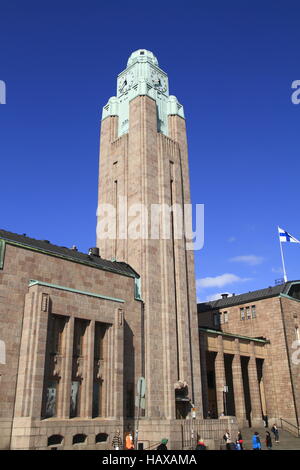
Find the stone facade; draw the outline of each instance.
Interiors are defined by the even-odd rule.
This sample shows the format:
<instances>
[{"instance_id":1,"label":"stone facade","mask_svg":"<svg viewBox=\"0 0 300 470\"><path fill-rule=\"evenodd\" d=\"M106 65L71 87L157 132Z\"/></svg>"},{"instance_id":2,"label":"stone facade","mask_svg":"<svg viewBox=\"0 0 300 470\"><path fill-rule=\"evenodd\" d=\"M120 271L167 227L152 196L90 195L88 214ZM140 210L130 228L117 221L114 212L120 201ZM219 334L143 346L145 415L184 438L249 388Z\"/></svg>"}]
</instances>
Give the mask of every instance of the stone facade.
<instances>
[{"instance_id":1,"label":"stone facade","mask_svg":"<svg viewBox=\"0 0 300 470\"><path fill-rule=\"evenodd\" d=\"M152 237L150 222L144 215L132 215L130 207L141 203L150 212L152 205L183 206L190 203L189 175L186 132L183 108L174 96L168 96L167 75L159 69L157 60L150 51L141 50L133 53L128 63L130 74L124 73L118 83L118 98L112 98L104 109L101 128L100 155L99 204L113 204L117 217L109 217L109 226L116 232L113 237L102 239L98 230L102 217L98 220L97 241L103 261L96 266L91 263L91 256L76 255L70 250L6 233L0 237L1 322L1 334L7 349L6 363L1 365L1 447L16 449L43 449L53 446L64 449L110 447L113 433L118 429L124 432L134 431L137 424L135 402L136 386L139 376L146 379L146 406L139 419L139 441L150 448L167 435L170 448L182 448L183 420L191 418L192 406L199 422L202 417L202 403L198 331L193 252L186 250L184 238L178 239L174 235L178 221L172 212L170 219L170 236L164 238L160 221L158 237ZM133 221L149 233L144 237L124 237L122 233ZM96 350L103 331L101 358ZM101 401L101 413L94 417L94 409ZM107 434L107 441L97 442L97 436ZM125 201L129 209L124 211L120 204ZM183 213L178 224L186 222ZM119 123L119 114L124 122ZM123 213L125 221L119 219Z\"/></svg>"},{"instance_id":2,"label":"stone facade","mask_svg":"<svg viewBox=\"0 0 300 470\"><path fill-rule=\"evenodd\" d=\"M118 137L118 116L105 114L101 127L99 193L99 207L104 204L112 204L116 210L115 233L109 238L102 237L103 233L99 228L103 222L103 215L98 218L97 244L105 257L125 261L141 275L141 294L144 302L145 336L145 367L143 373L147 382L146 405L146 415L140 422L140 437L157 443L165 432L178 433L174 441L178 441L181 433L180 423L176 420L180 407L184 408L184 401L175 400L175 387L178 382L187 384L186 418L191 416L189 402L197 408L197 418L202 418L201 384L193 252L186 250L184 238L176 240L171 220L170 238L163 238L162 233L156 239L151 237L151 210L154 205L172 207L175 203L182 207L190 202L190 192L187 145L185 121L182 116L173 113L168 116L168 136L158 131L158 109L157 100L146 94L134 97L129 103L129 115L128 133ZM134 222L141 228L138 236L132 238L128 232ZM132 209L138 203L146 210L134 215ZM148 426L152 419L156 421L156 426ZM126 207L121 206L122 201L126 201Z\"/></svg>"},{"instance_id":3,"label":"stone facade","mask_svg":"<svg viewBox=\"0 0 300 470\"><path fill-rule=\"evenodd\" d=\"M218 336L218 330L224 334L227 342L230 336L235 336L238 343L249 343L248 351L239 348L232 353L233 359L232 369L234 379L234 394L236 406L241 411L235 415L241 420L252 418L252 423L259 425L263 416L267 415L270 422L279 422L283 419L298 427L299 405L300 401L298 353L300 341L298 330L300 314L300 304L297 291L300 282L295 281L282 285L276 292L271 288L251 293L253 300L247 299L247 294L229 298L215 302L198 305L199 317L199 324L202 326L200 336ZM249 397L245 391L245 382L241 388L241 382L239 378L240 356L242 360L243 374L247 373L249 382ZM216 361L215 370L216 377L220 376L219 371L220 366L223 373L219 383L226 384L224 366ZM214 351L209 341L206 345L206 351ZM223 356L221 345L217 350L217 354Z\"/></svg>"},{"instance_id":4,"label":"stone facade","mask_svg":"<svg viewBox=\"0 0 300 470\"><path fill-rule=\"evenodd\" d=\"M226 428L234 435L240 425L260 426L264 415L277 422L282 418L298 426L300 395L297 346L299 341L300 291L298 282L205 304L199 304L197 313L193 251L186 250L186 237L176 237L178 226L185 226L184 208L190 201L190 191L186 129L183 108L174 96L169 96L167 76L158 66L157 60L150 51L138 50L130 56L127 69L119 75L117 97L112 97L104 108L101 127L97 238L97 247L87 254L0 230L0 449L110 449L115 432L119 429L124 440L125 433L135 432L139 421L138 443L152 449L166 436L169 449L194 448L197 436L202 437L211 448L218 448ZM138 418L135 397L139 376L146 379L145 409ZM160 208L167 219L158 218L158 233L153 234L152 207ZM183 208L179 217L169 208ZM105 211L113 208L108 217Z\"/></svg>"},{"instance_id":5,"label":"stone facade","mask_svg":"<svg viewBox=\"0 0 300 470\"><path fill-rule=\"evenodd\" d=\"M1 382L0 393L1 413L0 422L1 430L0 447L16 449L45 449L50 435L63 435L63 448L82 448L81 444L71 444L75 434L86 434L85 448L109 448L112 442L95 443L96 434L107 433L110 439L116 428L123 426L124 416L128 415L126 400L123 391L133 387L134 380L132 366L134 359L136 370L141 371L141 325L142 303L135 299L135 277L101 269L58 257L54 253L47 255L39 251L32 251L25 236L22 245L6 240L3 267L0 273L1 302L0 307L1 338L6 342L6 363L0 365ZM59 385L56 407L56 416L48 419L41 419L46 372L47 338L49 334L49 315L66 319L61 350L56 358L55 373ZM107 337L101 372L103 380L103 407L101 415L92 419L94 368L94 354L95 322L107 325ZM74 323L78 320L87 321L87 327L84 334L82 355L78 359L81 363L77 374L81 384L80 413L70 420L70 404L74 333ZM133 351L138 352L133 359Z\"/></svg>"}]
</instances>

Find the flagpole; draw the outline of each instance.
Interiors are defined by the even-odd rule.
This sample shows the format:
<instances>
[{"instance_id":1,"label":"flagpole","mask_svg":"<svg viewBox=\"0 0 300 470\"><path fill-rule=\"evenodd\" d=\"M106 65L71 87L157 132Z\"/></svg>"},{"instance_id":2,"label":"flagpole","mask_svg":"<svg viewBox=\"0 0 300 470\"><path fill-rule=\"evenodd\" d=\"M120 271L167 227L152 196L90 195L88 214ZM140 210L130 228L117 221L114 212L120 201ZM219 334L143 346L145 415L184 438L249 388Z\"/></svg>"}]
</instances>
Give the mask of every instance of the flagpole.
<instances>
[{"instance_id":1,"label":"flagpole","mask_svg":"<svg viewBox=\"0 0 300 470\"><path fill-rule=\"evenodd\" d=\"M287 278L285 266L284 258L283 254L282 243L280 239L280 234L278 229L279 237L279 238L281 253L282 263L284 275L284 281L287 282Z\"/></svg>"}]
</instances>

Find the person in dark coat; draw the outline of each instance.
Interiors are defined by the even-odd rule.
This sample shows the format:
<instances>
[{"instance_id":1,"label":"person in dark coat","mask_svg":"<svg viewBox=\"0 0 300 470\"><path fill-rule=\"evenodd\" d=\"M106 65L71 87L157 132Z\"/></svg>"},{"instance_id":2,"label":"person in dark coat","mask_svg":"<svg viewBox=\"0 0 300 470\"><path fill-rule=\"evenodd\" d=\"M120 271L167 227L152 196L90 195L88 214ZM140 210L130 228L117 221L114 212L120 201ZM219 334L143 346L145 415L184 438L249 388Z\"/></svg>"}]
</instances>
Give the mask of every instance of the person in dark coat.
<instances>
[{"instance_id":1,"label":"person in dark coat","mask_svg":"<svg viewBox=\"0 0 300 470\"><path fill-rule=\"evenodd\" d=\"M271 430L274 435L276 444L277 443L279 443L279 431L276 424L274 424L271 429Z\"/></svg>"},{"instance_id":2,"label":"person in dark coat","mask_svg":"<svg viewBox=\"0 0 300 470\"><path fill-rule=\"evenodd\" d=\"M165 451L163 450L168 450L167 447L167 445L166 445L168 441L169 440L165 438L163 439L162 439L160 444L158 446L156 450L160 450Z\"/></svg>"},{"instance_id":3,"label":"person in dark coat","mask_svg":"<svg viewBox=\"0 0 300 470\"><path fill-rule=\"evenodd\" d=\"M272 440L271 435L269 431L266 431L266 438L265 440L267 449L270 450L272 449Z\"/></svg>"}]
</instances>

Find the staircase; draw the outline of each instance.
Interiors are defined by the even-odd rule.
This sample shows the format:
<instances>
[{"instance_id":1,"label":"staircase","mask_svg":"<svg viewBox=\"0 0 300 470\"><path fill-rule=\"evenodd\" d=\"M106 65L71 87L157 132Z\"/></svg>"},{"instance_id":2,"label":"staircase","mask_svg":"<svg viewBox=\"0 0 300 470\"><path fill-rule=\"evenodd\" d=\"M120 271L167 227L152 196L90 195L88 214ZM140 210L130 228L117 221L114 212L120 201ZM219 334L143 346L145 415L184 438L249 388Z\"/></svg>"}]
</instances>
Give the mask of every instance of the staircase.
<instances>
[{"instance_id":1,"label":"staircase","mask_svg":"<svg viewBox=\"0 0 300 470\"><path fill-rule=\"evenodd\" d=\"M266 430L270 432L272 439L272 446L273 444L272 450L300 450L300 438L295 436L292 434L279 428L279 443L275 443L274 435L271 431L271 428L256 428L243 428L241 431L243 438L244 442L243 446L245 450L252 450L252 437L255 431L259 432L260 440L261 440L262 450L267 450L265 443Z\"/></svg>"}]
</instances>

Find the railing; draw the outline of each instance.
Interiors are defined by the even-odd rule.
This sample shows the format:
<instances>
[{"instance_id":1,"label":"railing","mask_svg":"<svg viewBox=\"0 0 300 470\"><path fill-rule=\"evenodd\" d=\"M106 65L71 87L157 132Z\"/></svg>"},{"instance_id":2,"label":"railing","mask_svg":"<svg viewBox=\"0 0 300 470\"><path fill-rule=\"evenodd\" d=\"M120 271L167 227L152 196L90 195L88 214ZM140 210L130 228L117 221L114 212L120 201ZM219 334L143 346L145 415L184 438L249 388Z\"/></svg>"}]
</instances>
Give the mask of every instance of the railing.
<instances>
[{"instance_id":1,"label":"railing","mask_svg":"<svg viewBox=\"0 0 300 470\"><path fill-rule=\"evenodd\" d=\"M284 419L280 418L281 425L281 429L291 433L292 434L298 436L296 437L300 437L300 427L294 424L289 422Z\"/></svg>"},{"instance_id":2,"label":"railing","mask_svg":"<svg viewBox=\"0 0 300 470\"><path fill-rule=\"evenodd\" d=\"M232 435L236 435L238 430L237 422L235 417L225 417L218 419L192 419L182 420L182 446L183 450L194 450L199 439L202 438L205 444L209 448L214 440L214 446L217 446L217 450L224 448L224 443L223 436L226 430L228 429Z\"/></svg>"}]
</instances>

